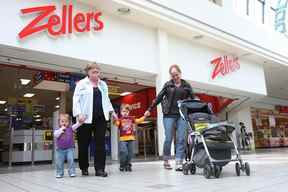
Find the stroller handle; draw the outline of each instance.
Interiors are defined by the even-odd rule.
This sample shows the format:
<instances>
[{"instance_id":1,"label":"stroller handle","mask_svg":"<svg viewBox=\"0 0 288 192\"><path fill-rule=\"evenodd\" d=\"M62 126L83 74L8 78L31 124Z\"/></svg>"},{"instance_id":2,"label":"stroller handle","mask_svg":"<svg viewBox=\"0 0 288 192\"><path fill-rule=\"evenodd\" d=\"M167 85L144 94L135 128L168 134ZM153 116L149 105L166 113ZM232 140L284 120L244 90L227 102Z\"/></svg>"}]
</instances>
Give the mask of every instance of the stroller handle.
<instances>
[{"instance_id":1,"label":"stroller handle","mask_svg":"<svg viewBox=\"0 0 288 192\"><path fill-rule=\"evenodd\" d=\"M178 100L177 102L179 108L183 103L190 102L200 102L200 100L198 99L186 99L182 100Z\"/></svg>"}]
</instances>

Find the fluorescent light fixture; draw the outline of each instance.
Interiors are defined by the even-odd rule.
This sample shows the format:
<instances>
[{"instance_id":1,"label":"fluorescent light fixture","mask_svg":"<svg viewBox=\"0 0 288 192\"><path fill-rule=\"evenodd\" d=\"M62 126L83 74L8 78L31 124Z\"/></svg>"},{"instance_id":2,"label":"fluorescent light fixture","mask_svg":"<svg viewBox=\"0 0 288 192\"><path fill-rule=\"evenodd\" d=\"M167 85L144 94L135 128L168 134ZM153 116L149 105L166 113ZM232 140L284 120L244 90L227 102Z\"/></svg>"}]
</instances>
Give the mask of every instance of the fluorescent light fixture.
<instances>
[{"instance_id":1,"label":"fluorescent light fixture","mask_svg":"<svg viewBox=\"0 0 288 192\"><path fill-rule=\"evenodd\" d=\"M131 11L129 8L123 7L118 9L117 8L118 13L119 13L123 15L129 14Z\"/></svg>"},{"instance_id":2,"label":"fluorescent light fixture","mask_svg":"<svg viewBox=\"0 0 288 192\"><path fill-rule=\"evenodd\" d=\"M58 109L60 108L60 105L56 105L55 108Z\"/></svg>"},{"instance_id":3,"label":"fluorescent light fixture","mask_svg":"<svg viewBox=\"0 0 288 192\"><path fill-rule=\"evenodd\" d=\"M31 81L32 80L26 79L20 79L21 84L24 85L28 85Z\"/></svg>"},{"instance_id":4,"label":"fluorescent light fixture","mask_svg":"<svg viewBox=\"0 0 288 192\"><path fill-rule=\"evenodd\" d=\"M41 122L43 120L41 119L36 119L35 121L37 122Z\"/></svg>"},{"instance_id":5,"label":"fluorescent light fixture","mask_svg":"<svg viewBox=\"0 0 288 192\"><path fill-rule=\"evenodd\" d=\"M205 36L201 35L197 35L193 37L195 40L198 40L203 38Z\"/></svg>"},{"instance_id":6,"label":"fluorescent light fixture","mask_svg":"<svg viewBox=\"0 0 288 192\"><path fill-rule=\"evenodd\" d=\"M121 96L126 96L132 94L131 92L124 92L119 95Z\"/></svg>"},{"instance_id":7,"label":"fluorescent light fixture","mask_svg":"<svg viewBox=\"0 0 288 192\"><path fill-rule=\"evenodd\" d=\"M42 116L38 115L34 115L34 118L40 118Z\"/></svg>"},{"instance_id":8,"label":"fluorescent light fixture","mask_svg":"<svg viewBox=\"0 0 288 192\"><path fill-rule=\"evenodd\" d=\"M35 94L31 93L26 93L24 96L24 97L29 98L33 97Z\"/></svg>"},{"instance_id":9,"label":"fluorescent light fixture","mask_svg":"<svg viewBox=\"0 0 288 192\"><path fill-rule=\"evenodd\" d=\"M57 97L56 100L59 101L60 99L60 97Z\"/></svg>"},{"instance_id":10,"label":"fluorescent light fixture","mask_svg":"<svg viewBox=\"0 0 288 192\"><path fill-rule=\"evenodd\" d=\"M1 100L0 101L0 105L3 105L7 103L7 101Z\"/></svg>"}]
</instances>

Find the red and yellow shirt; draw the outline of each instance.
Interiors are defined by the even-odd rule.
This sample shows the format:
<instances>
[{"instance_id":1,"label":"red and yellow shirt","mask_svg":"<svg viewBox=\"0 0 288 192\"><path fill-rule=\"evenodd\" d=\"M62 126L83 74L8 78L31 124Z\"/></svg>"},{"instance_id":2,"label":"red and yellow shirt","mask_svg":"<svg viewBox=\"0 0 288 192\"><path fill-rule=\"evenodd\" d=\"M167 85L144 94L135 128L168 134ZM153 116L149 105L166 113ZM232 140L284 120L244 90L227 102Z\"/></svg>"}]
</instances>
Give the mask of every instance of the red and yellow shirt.
<instances>
[{"instance_id":1,"label":"red and yellow shirt","mask_svg":"<svg viewBox=\"0 0 288 192\"><path fill-rule=\"evenodd\" d=\"M116 124L119 129L120 133L120 141L128 141L135 140L135 137L134 126L139 123L144 122L145 118L144 116L138 119L130 116L126 117L119 118L116 122Z\"/></svg>"}]
</instances>

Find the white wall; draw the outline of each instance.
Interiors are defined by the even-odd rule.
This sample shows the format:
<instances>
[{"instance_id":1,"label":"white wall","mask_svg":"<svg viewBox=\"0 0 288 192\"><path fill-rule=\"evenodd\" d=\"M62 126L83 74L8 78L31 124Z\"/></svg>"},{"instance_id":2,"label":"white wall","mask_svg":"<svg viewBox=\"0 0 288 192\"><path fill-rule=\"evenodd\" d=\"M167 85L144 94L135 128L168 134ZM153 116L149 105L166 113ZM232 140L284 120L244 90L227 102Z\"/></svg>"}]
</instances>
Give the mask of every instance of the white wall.
<instances>
[{"instance_id":1,"label":"white wall","mask_svg":"<svg viewBox=\"0 0 288 192\"><path fill-rule=\"evenodd\" d=\"M266 95L266 85L263 66L247 61L240 59L240 64L241 66L239 70L227 75L223 77L218 77L212 81L211 75L214 68L210 61L217 56L222 56L226 55L226 54L217 50L213 49L197 44L188 41L174 36L169 35L169 63L171 64L175 63L180 65L182 69L183 73L183 78L192 81L195 87L197 87L197 83L201 83L201 87L203 84L212 85L219 90L224 87L227 91L227 87L232 92L239 90L262 95Z\"/></svg>"},{"instance_id":2,"label":"white wall","mask_svg":"<svg viewBox=\"0 0 288 192\"><path fill-rule=\"evenodd\" d=\"M1 14L0 21L4 27L1 28L0 33L0 44L8 45L16 47L25 48L58 55L72 57L85 60L96 61L107 64L145 71L147 72L156 73L156 31L151 28L147 28L142 25L129 22L125 20L121 20L121 17L114 17L104 13L102 19L105 24L104 30L102 32L94 33L94 32L60 37L52 39L46 32L35 34L23 41L19 41L17 37L18 34L24 26L26 26L33 16L20 16L20 9L25 8L42 5L48 5L52 3L58 5L57 12L60 14L62 3L56 0L50 1L46 0L38 1L33 1L25 0L21 1L15 0L9 0L1 4L0 9ZM78 3L74 8L74 15L77 10L92 10L82 6Z\"/></svg>"},{"instance_id":3,"label":"white wall","mask_svg":"<svg viewBox=\"0 0 288 192\"><path fill-rule=\"evenodd\" d=\"M223 7L221 7L212 3L207 0L189 0L191 1L183 0L153 0L162 5L182 14L183 16L171 11L169 16L175 18L175 20L188 24L196 29L200 29L211 34L216 38L220 37L234 43L234 45L242 46L242 48L247 48L249 49L253 47L255 54L259 54L266 57L273 57L283 64L287 64L288 56L288 48L287 50L288 39L283 35L266 26L257 24L252 20L242 17L238 15L231 0L223 0ZM160 12L165 12L160 7L156 7L146 2L146 7L154 7L154 10ZM136 4L142 2L137 0L128 0L133 2ZM168 12L164 14L169 14Z\"/></svg>"}]
</instances>

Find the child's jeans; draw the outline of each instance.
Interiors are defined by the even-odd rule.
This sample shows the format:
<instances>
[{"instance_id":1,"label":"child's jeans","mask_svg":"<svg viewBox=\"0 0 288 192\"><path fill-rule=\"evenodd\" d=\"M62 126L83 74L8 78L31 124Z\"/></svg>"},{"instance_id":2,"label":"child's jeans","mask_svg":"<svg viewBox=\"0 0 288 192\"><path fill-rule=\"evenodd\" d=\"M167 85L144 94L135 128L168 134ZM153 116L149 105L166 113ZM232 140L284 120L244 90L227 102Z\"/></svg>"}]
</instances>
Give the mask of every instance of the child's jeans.
<instances>
[{"instance_id":1,"label":"child's jeans","mask_svg":"<svg viewBox=\"0 0 288 192\"><path fill-rule=\"evenodd\" d=\"M63 177L64 175L64 164L66 158L68 165L68 172L69 176L75 174L74 156L74 148L69 148L67 149L56 149L55 159L56 163L56 175L59 176Z\"/></svg>"},{"instance_id":2,"label":"child's jeans","mask_svg":"<svg viewBox=\"0 0 288 192\"><path fill-rule=\"evenodd\" d=\"M124 167L131 166L131 161L133 157L134 153L134 149L133 151L134 145L134 141L130 140L132 141L120 141L120 150L119 148L120 152L120 167Z\"/></svg>"}]
</instances>

